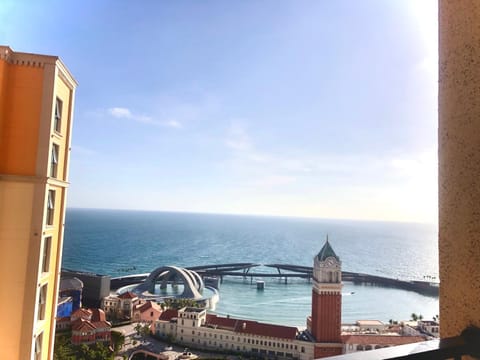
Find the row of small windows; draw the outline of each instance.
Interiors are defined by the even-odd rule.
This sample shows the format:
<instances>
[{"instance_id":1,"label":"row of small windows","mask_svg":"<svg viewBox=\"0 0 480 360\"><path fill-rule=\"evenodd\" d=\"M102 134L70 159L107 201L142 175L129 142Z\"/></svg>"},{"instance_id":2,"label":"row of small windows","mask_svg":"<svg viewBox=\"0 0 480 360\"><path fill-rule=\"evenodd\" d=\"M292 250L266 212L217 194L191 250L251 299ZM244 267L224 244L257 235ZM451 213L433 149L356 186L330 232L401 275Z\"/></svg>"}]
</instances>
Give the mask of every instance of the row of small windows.
<instances>
[{"instance_id":1,"label":"row of small windows","mask_svg":"<svg viewBox=\"0 0 480 360\"><path fill-rule=\"evenodd\" d=\"M234 344L230 344L231 349L235 349L235 345ZM301 346L301 352L303 353L305 352L305 348ZM267 344L266 340L264 344L262 340L260 345L268 345ZM224 346L221 342L218 345L222 349ZM288 349L289 347L287 344L285 347L283 345L282 348ZM195 339L193 337L190 342L195 343ZM240 346L236 346L236 350L240 351ZM208 342L209 345L212 345L212 342L210 339ZM217 343L215 340L213 343L214 346L217 346ZM198 339L197 340L197 341L200 345L201 341L202 340ZM202 344L207 345L207 343L205 340ZM291 349L293 349L293 345L290 345L290 350ZM184 336L180 337L180 340L183 341L183 337ZM280 343L277 343L277 346L280 347ZM297 350L297 346L295 344L295 350ZM245 346L243 346L243 350L246 350ZM226 349L229 346L225 344ZM273 346L270 343L269 341L269 346ZM252 348L252 351L256 350ZM288 357L292 357L294 355L292 355ZM275 343L273 345L275 348Z\"/></svg>"},{"instance_id":2,"label":"row of small windows","mask_svg":"<svg viewBox=\"0 0 480 360\"><path fill-rule=\"evenodd\" d=\"M298 350L297 345L280 343L276 342L267 341L243 338L243 343L254 344L264 346L276 347L284 349ZM208 333L208 336L217 339L217 334ZM223 335L221 334L218 336L220 340L223 340ZM229 335L225 335L225 340L229 340ZM202 336L207 337L207 333L205 331ZM231 336L231 340L235 341L235 337ZM237 337L237 341L239 342L241 341L240 337ZM195 335L195 330L192 330L192 335ZM180 329L180 333L184 333L183 329ZM201 331L197 334L201 336ZM304 352L303 346L301 351ZM165 328L165 324L163 324L163 328Z\"/></svg>"}]
</instances>

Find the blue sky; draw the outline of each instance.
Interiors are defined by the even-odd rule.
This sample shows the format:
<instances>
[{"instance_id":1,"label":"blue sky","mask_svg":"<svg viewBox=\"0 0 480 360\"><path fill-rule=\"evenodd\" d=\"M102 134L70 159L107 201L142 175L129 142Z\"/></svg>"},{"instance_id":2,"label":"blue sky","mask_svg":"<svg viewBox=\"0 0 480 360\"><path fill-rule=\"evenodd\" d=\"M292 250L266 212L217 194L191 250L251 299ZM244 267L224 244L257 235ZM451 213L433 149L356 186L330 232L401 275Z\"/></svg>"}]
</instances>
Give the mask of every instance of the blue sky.
<instances>
[{"instance_id":1,"label":"blue sky","mask_svg":"<svg viewBox=\"0 0 480 360\"><path fill-rule=\"evenodd\" d=\"M34 1L3 0L0 4L0 43L19 51L59 55L78 81L70 174L69 207L81 207L158 210L434 222L437 216L437 18L436 1L425 0L331 1Z\"/></svg>"}]
</instances>

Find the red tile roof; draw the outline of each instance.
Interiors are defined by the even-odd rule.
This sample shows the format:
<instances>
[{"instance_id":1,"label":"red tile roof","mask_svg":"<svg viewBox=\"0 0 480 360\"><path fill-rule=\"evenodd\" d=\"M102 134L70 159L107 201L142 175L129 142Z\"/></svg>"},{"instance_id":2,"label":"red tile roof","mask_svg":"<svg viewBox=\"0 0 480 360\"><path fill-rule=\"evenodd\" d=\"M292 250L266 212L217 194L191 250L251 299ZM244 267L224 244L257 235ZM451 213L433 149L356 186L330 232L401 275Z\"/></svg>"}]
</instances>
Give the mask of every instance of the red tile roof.
<instances>
[{"instance_id":1,"label":"red tile roof","mask_svg":"<svg viewBox=\"0 0 480 360\"><path fill-rule=\"evenodd\" d=\"M90 321L86 320L82 321L80 321L72 323L72 330L75 331L91 331L96 329L96 328Z\"/></svg>"},{"instance_id":2,"label":"red tile roof","mask_svg":"<svg viewBox=\"0 0 480 360\"><path fill-rule=\"evenodd\" d=\"M92 315L92 312L89 310L81 308L80 308L71 314L71 317L76 317L84 319L90 319Z\"/></svg>"},{"instance_id":3,"label":"red tile roof","mask_svg":"<svg viewBox=\"0 0 480 360\"><path fill-rule=\"evenodd\" d=\"M105 313L102 309L94 308L93 309L89 309L92 314L92 316L91 320L94 322L102 321L106 321L106 317Z\"/></svg>"},{"instance_id":4,"label":"red tile roof","mask_svg":"<svg viewBox=\"0 0 480 360\"><path fill-rule=\"evenodd\" d=\"M223 329L227 329L232 331L235 329L235 325L237 321L237 320L232 318L220 317L216 315L211 314L207 314L206 319L206 325L209 325L216 326Z\"/></svg>"},{"instance_id":5,"label":"red tile roof","mask_svg":"<svg viewBox=\"0 0 480 360\"><path fill-rule=\"evenodd\" d=\"M140 311L142 313L150 309L153 309L159 311L159 306L151 301L148 301L144 303L136 306L135 310L138 311Z\"/></svg>"},{"instance_id":6,"label":"red tile roof","mask_svg":"<svg viewBox=\"0 0 480 360\"><path fill-rule=\"evenodd\" d=\"M425 338L421 336L401 336L391 335L393 336L385 335L342 335L342 342L346 344L369 345L388 345L392 346L408 344L412 343L425 341Z\"/></svg>"},{"instance_id":7,"label":"red tile roof","mask_svg":"<svg viewBox=\"0 0 480 360\"><path fill-rule=\"evenodd\" d=\"M97 321L92 323L92 325L97 329L102 328L106 328L110 329L111 327L111 326L110 322L104 321Z\"/></svg>"},{"instance_id":8,"label":"red tile roof","mask_svg":"<svg viewBox=\"0 0 480 360\"><path fill-rule=\"evenodd\" d=\"M118 298L123 299L132 299L137 298L137 294L136 296L134 293L128 291L118 296Z\"/></svg>"},{"instance_id":9,"label":"red tile roof","mask_svg":"<svg viewBox=\"0 0 480 360\"><path fill-rule=\"evenodd\" d=\"M211 314L207 314L206 325L216 326L220 328L234 331L240 333L279 338L288 339L295 339L298 331L296 327L278 325L262 323L254 321L221 317Z\"/></svg>"},{"instance_id":10,"label":"red tile roof","mask_svg":"<svg viewBox=\"0 0 480 360\"><path fill-rule=\"evenodd\" d=\"M163 311L160 316L158 320L169 321L173 318L179 317L178 316L178 310L170 309L166 309L168 310Z\"/></svg>"}]
</instances>

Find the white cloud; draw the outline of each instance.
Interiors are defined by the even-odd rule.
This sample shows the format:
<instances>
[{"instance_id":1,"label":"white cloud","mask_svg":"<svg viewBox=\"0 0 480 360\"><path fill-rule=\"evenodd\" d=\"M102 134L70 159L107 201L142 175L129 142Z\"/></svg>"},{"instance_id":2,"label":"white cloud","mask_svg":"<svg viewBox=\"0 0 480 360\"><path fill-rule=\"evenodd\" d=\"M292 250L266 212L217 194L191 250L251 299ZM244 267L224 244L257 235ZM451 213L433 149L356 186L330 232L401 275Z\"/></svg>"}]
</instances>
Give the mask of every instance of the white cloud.
<instances>
[{"instance_id":1,"label":"white cloud","mask_svg":"<svg viewBox=\"0 0 480 360\"><path fill-rule=\"evenodd\" d=\"M156 120L149 116L133 113L130 109L123 107L114 107L108 109L107 112L112 116L116 118L122 118L132 120L140 123L147 124L164 127L177 128L182 128L182 124L177 120L171 119L164 121L160 121Z\"/></svg>"},{"instance_id":2,"label":"white cloud","mask_svg":"<svg viewBox=\"0 0 480 360\"><path fill-rule=\"evenodd\" d=\"M237 189L245 189L246 193L245 198L256 199L250 201L244 200L253 208L258 208L261 197L270 200L271 206L264 209L266 213L275 213L275 208L290 214L293 209L300 214L312 216L414 221L435 223L437 216L437 158L435 148L400 157L348 154L309 154L300 149L291 149L287 152L265 152L258 149L246 127L237 124L228 129L224 143L230 151L230 155L222 167L233 175ZM284 203L289 205L285 208Z\"/></svg>"},{"instance_id":3,"label":"white cloud","mask_svg":"<svg viewBox=\"0 0 480 360\"><path fill-rule=\"evenodd\" d=\"M166 126L174 128L182 128L182 124L179 121L175 120L172 119L172 120L165 121L164 124Z\"/></svg>"},{"instance_id":4,"label":"white cloud","mask_svg":"<svg viewBox=\"0 0 480 360\"><path fill-rule=\"evenodd\" d=\"M130 110L126 108L116 107L108 109L108 112L113 116L119 118L132 118L132 115Z\"/></svg>"},{"instance_id":5,"label":"white cloud","mask_svg":"<svg viewBox=\"0 0 480 360\"><path fill-rule=\"evenodd\" d=\"M238 151L248 151L252 150L253 146L250 137L247 133L246 129L244 126L237 123L233 123L228 131L227 136L225 140L225 144L231 149Z\"/></svg>"}]
</instances>

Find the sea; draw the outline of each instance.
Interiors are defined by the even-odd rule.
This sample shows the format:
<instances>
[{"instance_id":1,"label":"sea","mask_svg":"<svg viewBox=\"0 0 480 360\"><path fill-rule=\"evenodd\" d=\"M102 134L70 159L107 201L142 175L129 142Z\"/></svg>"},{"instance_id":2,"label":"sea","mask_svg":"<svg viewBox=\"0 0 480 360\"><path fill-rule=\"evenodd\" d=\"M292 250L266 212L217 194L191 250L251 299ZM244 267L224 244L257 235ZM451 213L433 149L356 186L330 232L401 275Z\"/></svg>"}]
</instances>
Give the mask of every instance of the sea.
<instances>
[{"instance_id":1,"label":"sea","mask_svg":"<svg viewBox=\"0 0 480 360\"><path fill-rule=\"evenodd\" d=\"M63 268L115 276L149 272L158 267L168 265L184 267L200 265L245 262L260 264L289 264L312 266L314 257L324 245L327 235L330 243L342 263L342 270L378 275L400 279L438 281L438 252L437 245L438 231L435 225L412 223L262 216L232 215L69 208L66 213L63 261ZM252 284L250 278L225 277L219 289L220 299L215 312L222 315L305 328L306 318L311 312L311 283L304 279L289 279L286 285L283 279L269 278L254 279ZM344 282L342 293L342 323L353 323L357 320L375 319L387 322L409 320L412 313L421 314L425 320L439 314L438 298L400 289ZM265 290L258 291L254 280L265 280ZM260 267L254 271L272 272L270 268Z\"/></svg>"}]
</instances>

